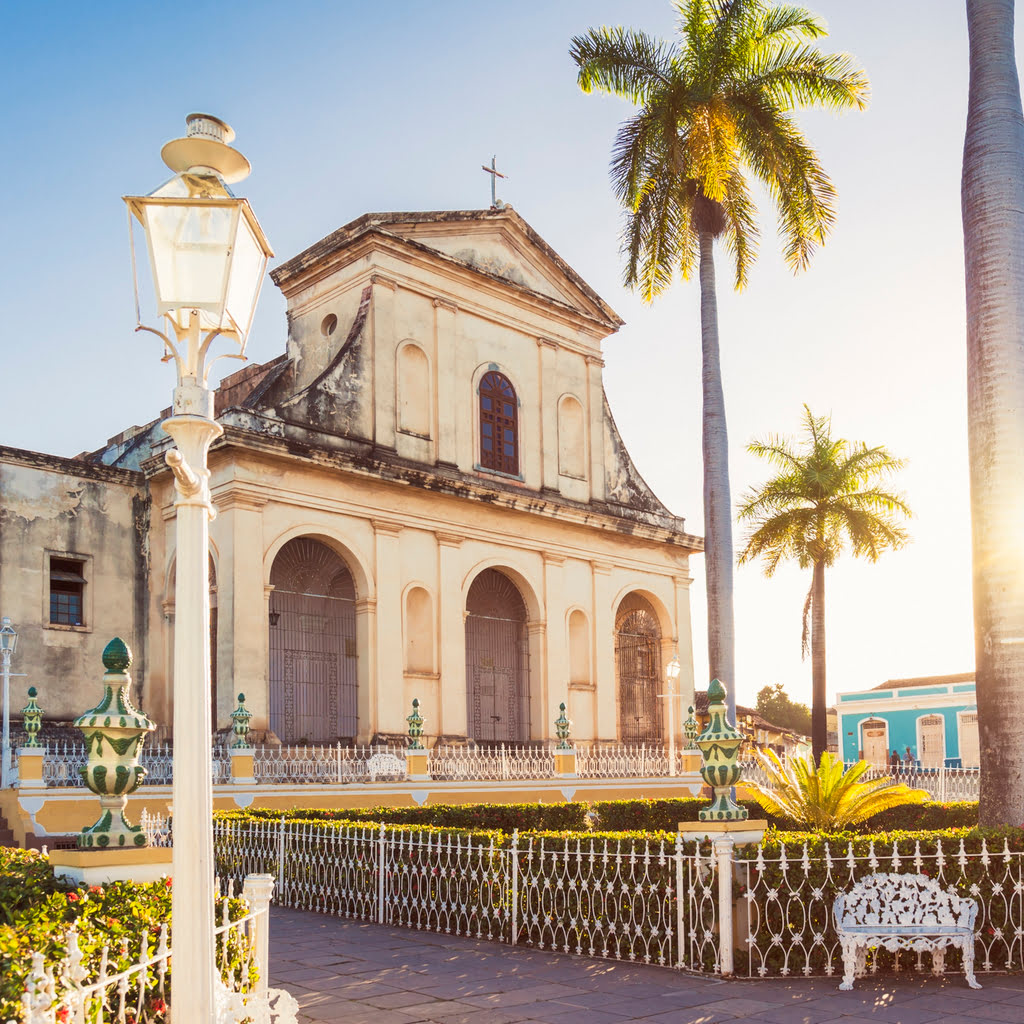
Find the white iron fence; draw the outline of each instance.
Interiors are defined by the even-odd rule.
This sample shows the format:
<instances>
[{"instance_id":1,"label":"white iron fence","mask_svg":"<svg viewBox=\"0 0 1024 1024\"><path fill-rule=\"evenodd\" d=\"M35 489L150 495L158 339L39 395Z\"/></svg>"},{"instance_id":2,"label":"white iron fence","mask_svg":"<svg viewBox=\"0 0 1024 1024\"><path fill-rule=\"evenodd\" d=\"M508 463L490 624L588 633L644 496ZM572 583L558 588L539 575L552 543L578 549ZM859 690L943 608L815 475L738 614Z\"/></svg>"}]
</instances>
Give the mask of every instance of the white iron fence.
<instances>
[{"instance_id":1,"label":"white iron fence","mask_svg":"<svg viewBox=\"0 0 1024 1024\"><path fill-rule=\"evenodd\" d=\"M784 846L735 848L728 838L703 847L681 841L593 836L569 838L433 831L396 826L258 819L219 819L213 828L217 871L235 879L249 872L268 872L277 878L276 901L288 906L351 918L571 953L668 966L699 972L771 977L842 974L841 954L832 913L833 898L859 878L876 870L928 874L978 900L977 963L979 971L1024 971L1024 855L1008 848L968 850L963 843L922 850L920 843L834 848L826 844L787 853ZM921 971L921 957L879 952L871 968Z\"/></svg>"},{"instance_id":2,"label":"white iron fence","mask_svg":"<svg viewBox=\"0 0 1024 1024\"><path fill-rule=\"evenodd\" d=\"M979 800L980 778L980 768L947 767L925 768L902 762L895 766L881 765L871 768L863 778L870 779L889 776L896 782L904 783L911 788L927 790L933 800L942 802L963 801L975 801Z\"/></svg>"},{"instance_id":3,"label":"white iron fence","mask_svg":"<svg viewBox=\"0 0 1024 1024\"><path fill-rule=\"evenodd\" d=\"M254 749L253 774L257 783L341 783L404 779L406 772L403 748L383 745L347 747L338 745L274 747L260 747Z\"/></svg>"},{"instance_id":4,"label":"white iron fence","mask_svg":"<svg viewBox=\"0 0 1024 1024\"><path fill-rule=\"evenodd\" d=\"M80 770L87 764L87 752L84 744L66 741L54 741L44 745L42 768L43 783L48 787L86 787ZM143 747L138 763L147 771L142 785L170 785L173 781L173 746L165 743ZM212 781L218 783L231 781L230 759L220 750L214 752L211 768Z\"/></svg>"},{"instance_id":5,"label":"white iron fence","mask_svg":"<svg viewBox=\"0 0 1024 1024\"><path fill-rule=\"evenodd\" d=\"M137 960L120 970L110 968L116 961L107 945L101 949L97 966L82 952L74 925L67 930L65 956L55 964L46 964L41 953L33 953L21 1005L21 1024L132 1024L142 1021L166 1019L170 994L167 976L174 960L165 922L154 936L144 929L140 934ZM255 1020L267 1024L296 1024L298 1005L289 992L267 988L269 960L269 880L246 878L241 895L248 900L250 913L232 922L228 900L222 901L222 920L215 930L217 978L216 993L216 1024L241 1024ZM229 880L224 894L230 899L234 896L234 881Z\"/></svg>"}]
</instances>

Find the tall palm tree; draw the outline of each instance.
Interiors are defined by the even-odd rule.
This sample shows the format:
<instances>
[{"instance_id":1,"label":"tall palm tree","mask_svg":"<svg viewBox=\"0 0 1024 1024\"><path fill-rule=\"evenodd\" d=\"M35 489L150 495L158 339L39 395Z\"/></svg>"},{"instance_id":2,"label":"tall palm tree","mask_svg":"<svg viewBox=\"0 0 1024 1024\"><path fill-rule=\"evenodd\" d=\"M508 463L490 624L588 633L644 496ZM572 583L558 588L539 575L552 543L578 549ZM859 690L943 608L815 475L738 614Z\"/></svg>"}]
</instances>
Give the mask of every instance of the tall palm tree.
<instances>
[{"instance_id":1,"label":"tall palm tree","mask_svg":"<svg viewBox=\"0 0 1024 1024\"><path fill-rule=\"evenodd\" d=\"M1024 488L1024 120L1014 52L1012 0L967 0L970 53L970 78L962 182L962 200L966 277L968 377L968 418L972 525L976 676L981 758L980 818L983 824L1020 824L1024 819Z\"/></svg>"},{"instance_id":2,"label":"tall palm tree","mask_svg":"<svg viewBox=\"0 0 1024 1024\"><path fill-rule=\"evenodd\" d=\"M626 259L625 281L649 302L669 286L677 272L686 280L698 269L701 291L703 491L710 675L727 683L730 719L735 719L732 511L729 483L726 419L721 377L713 248L716 239L723 243L731 263L737 291L744 286L758 247L757 211L751 197L749 177L762 181L776 208L786 261L795 271L806 267L815 248L825 241L835 217L835 189L790 113L801 106L840 109L866 106L868 80L849 55L823 53L811 42L827 33L822 21L803 8L760 0L672 0L678 15L679 39L664 43L638 30L602 27L573 38L570 52L578 67L578 83L584 92L599 91L625 97L640 109L619 128L611 164L613 186L627 213L622 251Z\"/></svg>"},{"instance_id":3,"label":"tall palm tree","mask_svg":"<svg viewBox=\"0 0 1024 1024\"><path fill-rule=\"evenodd\" d=\"M853 554L875 562L884 550L901 548L909 537L897 520L912 513L900 496L879 488L876 482L898 471L905 464L882 447L868 448L865 444L831 437L831 418L814 416L805 404L805 440L798 451L788 439L776 437L750 443L747 450L779 467L780 473L743 497L738 517L753 524L739 563L763 558L765 575L771 576L783 560L795 559L801 568L812 568L812 584L804 605L802 646L806 656L809 633L812 662L812 747L815 763L827 749L825 603L825 569L833 565L849 541Z\"/></svg>"}]
</instances>

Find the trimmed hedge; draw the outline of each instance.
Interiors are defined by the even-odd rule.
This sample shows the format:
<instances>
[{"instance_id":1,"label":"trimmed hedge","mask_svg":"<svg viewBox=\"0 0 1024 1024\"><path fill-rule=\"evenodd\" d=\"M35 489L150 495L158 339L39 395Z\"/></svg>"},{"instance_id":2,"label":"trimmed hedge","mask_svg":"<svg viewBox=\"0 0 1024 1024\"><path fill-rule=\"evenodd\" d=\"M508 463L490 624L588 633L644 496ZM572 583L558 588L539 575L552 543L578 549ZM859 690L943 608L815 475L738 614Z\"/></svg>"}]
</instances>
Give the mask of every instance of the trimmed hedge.
<instances>
[{"instance_id":1,"label":"trimmed hedge","mask_svg":"<svg viewBox=\"0 0 1024 1024\"><path fill-rule=\"evenodd\" d=\"M428 807L381 807L329 810L311 808L282 811L259 809L246 812L249 817L259 819L289 819L361 822L382 822L390 824L432 826L451 829L496 829L510 833L514 830L587 831L587 805L581 803L523 804L504 804L432 805Z\"/></svg>"},{"instance_id":2,"label":"trimmed hedge","mask_svg":"<svg viewBox=\"0 0 1024 1024\"><path fill-rule=\"evenodd\" d=\"M117 882L102 886L70 885L56 878L47 859L37 852L0 847L0 1020L22 1021L21 995L31 966L30 953L43 953L45 965L52 967L66 954L68 926L75 924L89 979L98 976L103 946L109 946L108 974L117 974L138 961L143 931L148 930L147 954L156 953L160 923L171 921L171 882L166 879L147 884ZM144 1003L145 1020L163 1021L167 1008L159 994L156 972L150 969ZM234 932L229 949L227 970L238 976L241 969L243 942ZM229 901L229 919L236 920L247 912L242 899ZM222 900L218 899L218 924Z\"/></svg>"},{"instance_id":3,"label":"trimmed hedge","mask_svg":"<svg viewBox=\"0 0 1024 1024\"><path fill-rule=\"evenodd\" d=\"M697 821L699 810L708 805L706 799L627 800L597 802L591 806L597 817L597 827L614 830L675 831L680 821ZM868 835L896 828L904 830L935 830L978 826L978 802L951 803L927 802L920 805L901 806L879 813L853 829L854 834ZM779 831L800 831L805 827L768 813L755 800L738 800L739 804L748 809L749 817L767 819L769 826Z\"/></svg>"}]
</instances>

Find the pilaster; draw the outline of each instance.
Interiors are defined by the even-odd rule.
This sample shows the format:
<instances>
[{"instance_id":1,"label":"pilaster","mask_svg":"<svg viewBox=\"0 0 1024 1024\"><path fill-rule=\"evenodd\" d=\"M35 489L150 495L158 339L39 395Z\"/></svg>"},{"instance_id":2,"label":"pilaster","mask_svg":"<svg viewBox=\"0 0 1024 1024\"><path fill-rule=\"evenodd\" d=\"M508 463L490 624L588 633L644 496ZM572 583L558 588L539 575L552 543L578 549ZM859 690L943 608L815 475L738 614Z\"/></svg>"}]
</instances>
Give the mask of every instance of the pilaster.
<instances>
[{"instance_id":1,"label":"pilaster","mask_svg":"<svg viewBox=\"0 0 1024 1024\"><path fill-rule=\"evenodd\" d=\"M438 548L439 605L438 624L438 643L440 674L439 701L441 712L437 730L441 734L466 736L468 727L465 652L465 626L462 593L462 565L461 546L464 539L459 535L437 532L436 536Z\"/></svg>"},{"instance_id":2,"label":"pilaster","mask_svg":"<svg viewBox=\"0 0 1024 1024\"><path fill-rule=\"evenodd\" d=\"M406 732L405 709L401 698L403 673L402 616L401 598L402 580L400 535L402 528L400 524L374 520L378 614L377 619L376 732L399 734Z\"/></svg>"},{"instance_id":3,"label":"pilaster","mask_svg":"<svg viewBox=\"0 0 1024 1024\"><path fill-rule=\"evenodd\" d=\"M253 714L252 729L261 731L269 728L269 697L267 675L269 638L268 608L264 597L262 512L267 500L254 485L235 484L215 489L213 498L219 513L211 531L217 543L219 554L217 589L217 683L215 728L229 724L237 692L246 691L249 707Z\"/></svg>"},{"instance_id":4,"label":"pilaster","mask_svg":"<svg viewBox=\"0 0 1024 1024\"><path fill-rule=\"evenodd\" d=\"M678 655L681 668L678 685L681 696L679 703L684 722L687 714L687 708L695 703L695 683L693 663L693 648L690 603L690 577L674 576L673 581L675 593L675 613Z\"/></svg>"},{"instance_id":5,"label":"pilaster","mask_svg":"<svg viewBox=\"0 0 1024 1024\"><path fill-rule=\"evenodd\" d=\"M537 341L540 358L540 391L539 398L541 426L540 449L542 453L542 485L553 490L559 490L558 463L559 439L558 434L557 345L554 341L539 337Z\"/></svg>"},{"instance_id":6,"label":"pilaster","mask_svg":"<svg viewBox=\"0 0 1024 1024\"><path fill-rule=\"evenodd\" d=\"M433 412L434 420L434 436L437 440L437 461L454 466L459 463L458 447L459 443L460 401L458 368L456 363L457 305L443 298L434 298L435 357L433 361L435 375L435 394L437 398Z\"/></svg>"},{"instance_id":7,"label":"pilaster","mask_svg":"<svg viewBox=\"0 0 1024 1024\"><path fill-rule=\"evenodd\" d=\"M544 551L544 565L545 603L547 624L544 699L544 722L558 714L559 702L569 703L569 666L566 619L568 602L564 584L564 556Z\"/></svg>"},{"instance_id":8,"label":"pilaster","mask_svg":"<svg viewBox=\"0 0 1024 1024\"><path fill-rule=\"evenodd\" d=\"M612 564L592 560L594 627L594 679L596 687L597 719L597 736L601 739L618 738L618 726L615 657L613 599L611 574Z\"/></svg>"},{"instance_id":9,"label":"pilaster","mask_svg":"<svg viewBox=\"0 0 1024 1024\"><path fill-rule=\"evenodd\" d=\"M603 389L602 376L603 360L595 356L586 356L589 404L589 424L588 439L590 458L590 480L591 498L598 500L604 500L606 491L604 460Z\"/></svg>"},{"instance_id":10,"label":"pilaster","mask_svg":"<svg viewBox=\"0 0 1024 1024\"><path fill-rule=\"evenodd\" d=\"M374 411L373 438L376 445L391 449L395 449L395 430L396 422L395 397L396 343L394 323L394 305L397 283L391 279L375 274L371 279L372 286L373 336L373 391Z\"/></svg>"}]
</instances>

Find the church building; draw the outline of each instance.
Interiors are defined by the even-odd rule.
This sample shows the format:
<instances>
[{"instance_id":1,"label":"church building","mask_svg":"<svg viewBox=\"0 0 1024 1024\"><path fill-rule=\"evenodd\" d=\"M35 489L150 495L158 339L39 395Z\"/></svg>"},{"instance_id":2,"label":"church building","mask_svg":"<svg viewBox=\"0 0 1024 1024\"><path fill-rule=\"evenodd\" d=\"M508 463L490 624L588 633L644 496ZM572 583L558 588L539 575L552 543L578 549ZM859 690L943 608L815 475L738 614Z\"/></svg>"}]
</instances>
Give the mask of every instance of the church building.
<instances>
[{"instance_id":1,"label":"church building","mask_svg":"<svg viewBox=\"0 0 1024 1024\"><path fill-rule=\"evenodd\" d=\"M404 735L412 700L418 697L429 737L515 743L551 738L560 702L566 702L574 739L662 742L666 664L679 652L682 720L693 693L689 558L703 543L660 503L637 472L619 436L602 386L602 344L623 322L510 206L486 210L365 214L271 271L287 302L288 343L282 356L225 377L216 395L216 415L225 433L212 445L210 489L218 513L210 528L214 715L221 729L243 690L257 733L269 731L284 743L367 741ZM117 632L136 650L136 685L148 716L169 726L172 720L175 536L173 481L163 457L171 442L157 420L72 461L0 447L0 606L23 634L17 657L53 718L71 718L96 701L101 647Z\"/></svg>"}]
</instances>

